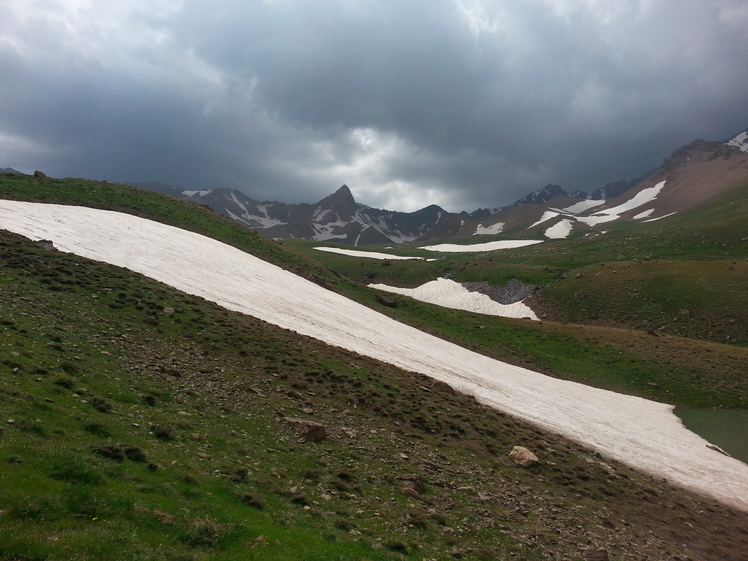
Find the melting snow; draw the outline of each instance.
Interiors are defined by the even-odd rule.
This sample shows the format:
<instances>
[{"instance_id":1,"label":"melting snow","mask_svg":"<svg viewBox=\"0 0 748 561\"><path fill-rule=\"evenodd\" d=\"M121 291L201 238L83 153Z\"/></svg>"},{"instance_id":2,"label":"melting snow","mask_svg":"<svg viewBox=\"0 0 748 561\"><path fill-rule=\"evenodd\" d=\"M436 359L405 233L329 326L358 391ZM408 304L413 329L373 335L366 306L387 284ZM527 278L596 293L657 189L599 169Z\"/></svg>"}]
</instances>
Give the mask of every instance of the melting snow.
<instances>
[{"instance_id":1,"label":"melting snow","mask_svg":"<svg viewBox=\"0 0 748 561\"><path fill-rule=\"evenodd\" d=\"M588 217L577 217L578 220L592 226L601 223L617 220L622 213L632 210L655 200L660 191L664 186L666 181L662 181L653 187L643 189L628 201L618 206L603 210Z\"/></svg>"},{"instance_id":2,"label":"melting snow","mask_svg":"<svg viewBox=\"0 0 748 561\"><path fill-rule=\"evenodd\" d=\"M442 244L430 246L424 246L419 249L449 253L472 252L479 252L517 248L540 243L544 240L501 240L484 243L466 245L450 244Z\"/></svg>"},{"instance_id":3,"label":"melting snow","mask_svg":"<svg viewBox=\"0 0 748 561\"><path fill-rule=\"evenodd\" d=\"M651 222L659 220L673 215L677 213L675 212L673 212L662 216L646 220L643 221L645 222Z\"/></svg>"},{"instance_id":4,"label":"melting snow","mask_svg":"<svg viewBox=\"0 0 748 561\"><path fill-rule=\"evenodd\" d=\"M624 395L550 377L494 360L414 329L235 248L197 234L125 214L87 208L0 200L0 227L34 239L51 239L58 249L124 267L226 307L364 355L441 380L488 405L591 447L600 453L748 511L748 465L706 447L708 442L685 428L672 411L672 406L632 396Z\"/></svg>"},{"instance_id":5,"label":"melting snow","mask_svg":"<svg viewBox=\"0 0 748 561\"><path fill-rule=\"evenodd\" d=\"M736 148L744 152L748 152L748 131L744 131L728 142L727 144Z\"/></svg>"},{"instance_id":6,"label":"melting snow","mask_svg":"<svg viewBox=\"0 0 748 561\"><path fill-rule=\"evenodd\" d=\"M547 237L551 239L558 239L567 238L571 232L573 227L571 220L567 219L563 219L553 226L547 229L544 234Z\"/></svg>"},{"instance_id":7,"label":"melting snow","mask_svg":"<svg viewBox=\"0 0 748 561\"><path fill-rule=\"evenodd\" d=\"M530 226L528 227L531 228L542 223L555 217L559 216L560 213L556 211L546 210L543 214L541 218Z\"/></svg>"},{"instance_id":8,"label":"melting snow","mask_svg":"<svg viewBox=\"0 0 748 561\"><path fill-rule=\"evenodd\" d=\"M649 209L647 210L642 212L632 217L636 220L648 217L649 216L654 212L654 209Z\"/></svg>"},{"instance_id":9,"label":"melting snow","mask_svg":"<svg viewBox=\"0 0 748 561\"><path fill-rule=\"evenodd\" d=\"M350 250L332 247L314 247L315 250L323 251L356 257L369 258L383 260L422 260L422 257L408 256L402 256L383 253L355 250Z\"/></svg>"},{"instance_id":10,"label":"melting snow","mask_svg":"<svg viewBox=\"0 0 748 561\"><path fill-rule=\"evenodd\" d=\"M577 214L598 206L605 204L606 201L604 199L600 200L593 200L589 199L587 200L581 201L563 209L566 212L573 214Z\"/></svg>"},{"instance_id":11,"label":"melting snow","mask_svg":"<svg viewBox=\"0 0 748 561\"><path fill-rule=\"evenodd\" d=\"M531 308L520 302L508 305L502 304L493 300L489 296L476 292L469 291L459 283L445 278L440 278L413 289L395 287L382 284L370 284L369 287L384 291L408 296L417 300L449 308L490 315L514 318L523 318L527 317L534 320L539 320Z\"/></svg>"},{"instance_id":12,"label":"melting snow","mask_svg":"<svg viewBox=\"0 0 748 561\"><path fill-rule=\"evenodd\" d=\"M497 234L502 232L505 225L505 222L499 222L489 226L485 227L481 224L477 224L476 230L473 235ZM464 223L464 221L460 224Z\"/></svg>"}]
</instances>

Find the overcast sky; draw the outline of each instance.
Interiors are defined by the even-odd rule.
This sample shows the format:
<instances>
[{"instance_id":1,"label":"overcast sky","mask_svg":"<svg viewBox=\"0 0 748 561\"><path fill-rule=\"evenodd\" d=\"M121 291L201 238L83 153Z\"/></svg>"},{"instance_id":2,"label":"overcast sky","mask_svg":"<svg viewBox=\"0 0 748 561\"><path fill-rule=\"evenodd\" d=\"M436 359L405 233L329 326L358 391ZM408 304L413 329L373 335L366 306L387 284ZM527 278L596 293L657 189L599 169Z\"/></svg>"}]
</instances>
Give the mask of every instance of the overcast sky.
<instances>
[{"instance_id":1,"label":"overcast sky","mask_svg":"<svg viewBox=\"0 0 748 561\"><path fill-rule=\"evenodd\" d=\"M409 212L433 203L452 211L502 206L549 183L591 191L611 181L635 178L658 166L673 150L699 137L719 141L748 127L748 0L0 0L0 167L114 181L157 181L189 188L232 187L258 199L313 203L347 183L359 203Z\"/></svg>"}]
</instances>

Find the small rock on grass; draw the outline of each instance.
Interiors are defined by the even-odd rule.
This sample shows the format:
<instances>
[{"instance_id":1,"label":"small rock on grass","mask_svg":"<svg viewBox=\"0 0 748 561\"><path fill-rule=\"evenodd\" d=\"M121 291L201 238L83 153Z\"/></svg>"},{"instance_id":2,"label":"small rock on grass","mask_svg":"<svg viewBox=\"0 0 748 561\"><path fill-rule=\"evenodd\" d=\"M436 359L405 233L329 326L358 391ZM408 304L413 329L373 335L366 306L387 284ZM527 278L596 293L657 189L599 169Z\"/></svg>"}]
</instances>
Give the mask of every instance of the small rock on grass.
<instances>
[{"instance_id":1,"label":"small rock on grass","mask_svg":"<svg viewBox=\"0 0 748 561\"><path fill-rule=\"evenodd\" d=\"M522 467L529 467L539 463L539 459L535 454L526 448L521 446L515 446L509 454L509 458L516 464Z\"/></svg>"}]
</instances>

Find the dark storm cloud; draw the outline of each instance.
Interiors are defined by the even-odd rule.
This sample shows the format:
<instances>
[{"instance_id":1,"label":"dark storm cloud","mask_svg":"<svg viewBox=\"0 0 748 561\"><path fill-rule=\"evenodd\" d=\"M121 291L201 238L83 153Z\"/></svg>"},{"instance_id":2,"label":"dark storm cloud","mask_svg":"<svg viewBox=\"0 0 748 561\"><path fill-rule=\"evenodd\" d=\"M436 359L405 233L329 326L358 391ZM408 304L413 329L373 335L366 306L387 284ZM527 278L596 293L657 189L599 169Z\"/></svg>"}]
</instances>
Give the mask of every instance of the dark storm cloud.
<instances>
[{"instance_id":1,"label":"dark storm cloud","mask_svg":"<svg viewBox=\"0 0 748 561\"><path fill-rule=\"evenodd\" d=\"M698 137L717 140L748 126L748 4L741 0L650 0L618 2L589 0L531 0L520 2L465 0L357 1L133 0L105 4L91 0L31 1L0 7L0 166L116 180L161 181L192 188L236 187L256 198L297 202L319 200L346 182L359 201L374 206L408 211L434 202L452 210L500 206L548 183L591 191L610 181L633 178L655 167L674 149Z\"/></svg>"}]
</instances>

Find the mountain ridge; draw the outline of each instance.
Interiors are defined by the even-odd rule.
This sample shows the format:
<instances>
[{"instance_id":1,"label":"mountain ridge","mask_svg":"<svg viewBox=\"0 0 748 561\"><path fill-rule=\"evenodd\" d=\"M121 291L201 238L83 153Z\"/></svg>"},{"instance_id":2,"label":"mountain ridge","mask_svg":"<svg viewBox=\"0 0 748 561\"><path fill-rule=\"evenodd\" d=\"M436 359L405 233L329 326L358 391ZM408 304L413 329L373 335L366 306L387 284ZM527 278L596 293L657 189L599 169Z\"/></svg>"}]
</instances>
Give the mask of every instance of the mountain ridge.
<instances>
[{"instance_id":1,"label":"mountain ridge","mask_svg":"<svg viewBox=\"0 0 748 561\"><path fill-rule=\"evenodd\" d=\"M725 141L715 142L698 139L675 150L660 167L634 179L613 181L589 193L579 190L568 192L556 184L548 184L503 207L453 213L433 204L413 212L402 212L374 208L357 202L348 186L344 184L333 193L314 203L287 203L255 200L237 189L221 188L194 190L157 182L129 182L125 184L158 192L207 207L271 239L301 239L355 246L399 244L485 235L499 235L554 239L599 231L597 224L612 225L633 220L661 219L705 201L697 192L714 194L728 187L741 174L748 174L748 129ZM663 179L666 183L658 202L646 200L647 208L616 214L608 211L624 204L631 206L642 191L650 190ZM683 173L690 173L707 187L700 188L684 180ZM20 173L10 168L4 168L5 173ZM679 180L667 182L671 175Z\"/></svg>"},{"instance_id":2,"label":"mountain ridge","mask_svg":"<svg viewBox=\"0 0 748 561\"><path fill-rule=\"evenodd\" d=\"M691 205L703 203L704 197L694 197L690 186L680 195L674 194L672 183L662 192L669 205L659 203L635 213L615 214L607 211L623 204L635 204L638 194L673 174L682 175L685 164L694 175L720 185L709 185L709 191L714 193L728 186L735 173L723 174L708 162L716 160L721 163L736 156L732 163L738 162L742 173L748 174L746 151L748 134L743 132L725 142L712 142L698 139L674 151L660 167L634 179L611 182L589 194L580 190L568 192L556 184L546 185L503 207L456 213L448 212L434 204L410 213L378 209L356 202L348 186L343 184L337 191L315 203L292 204L268 201L256 201L237 190L219 189L195 191L181 190L177 187L143 183L129 183L135 186L157 190L200 204L204 204L269 238L280 239L294 238L356 246L379 244L397 244L483 235L503 234L551 239L594 231L597 224L635 220L664 218ZM650 203L646 196L639 196L645 203Z\"/></svg>"}]
</instances>

